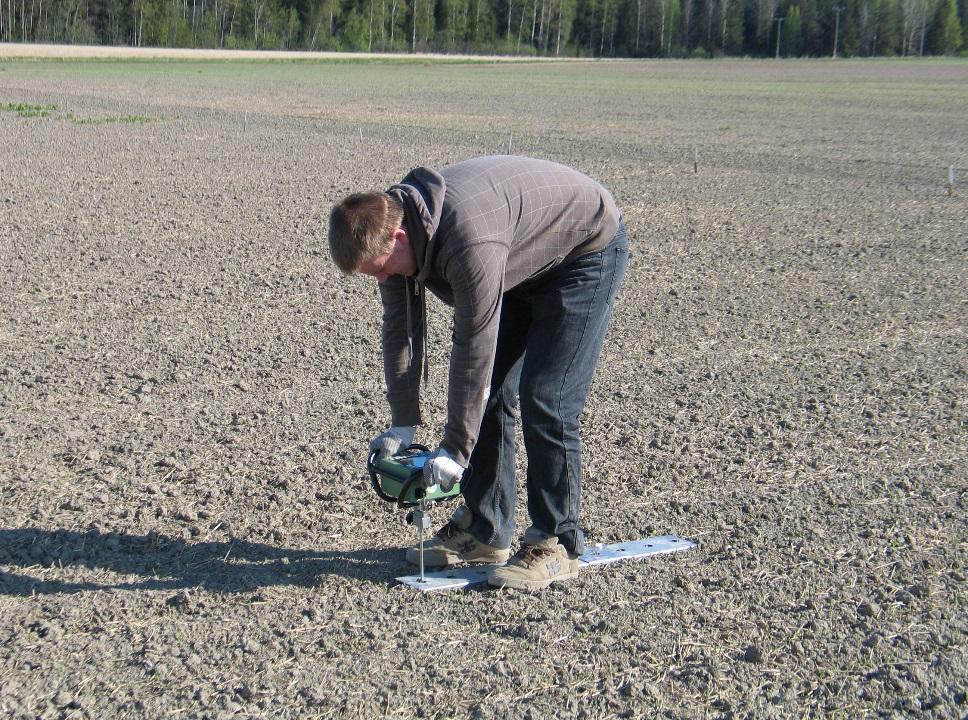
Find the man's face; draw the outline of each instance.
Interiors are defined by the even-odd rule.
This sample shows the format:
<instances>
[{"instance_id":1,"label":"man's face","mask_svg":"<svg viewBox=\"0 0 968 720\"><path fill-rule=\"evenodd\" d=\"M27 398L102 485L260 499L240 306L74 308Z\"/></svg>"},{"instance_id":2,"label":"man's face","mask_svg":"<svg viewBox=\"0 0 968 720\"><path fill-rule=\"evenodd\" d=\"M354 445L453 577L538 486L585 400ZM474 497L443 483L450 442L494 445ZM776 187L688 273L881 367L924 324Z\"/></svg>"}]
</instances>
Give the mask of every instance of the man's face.
<instances>
[{"instance_id":1,"label":"man's face","mask_svg":"<svg viewBox=\"0 0 968 720\"><path fill-rule=\"evenodd\" d=\"M403 229L399 229L393 234L394 244L390 252L365 261L359 266L358 272L376 278L381 285L390 277L394 275L401 275L405 277L410 277L416 274L417 270L416 261L409 239Z\"/></svg>"}]
</instances>

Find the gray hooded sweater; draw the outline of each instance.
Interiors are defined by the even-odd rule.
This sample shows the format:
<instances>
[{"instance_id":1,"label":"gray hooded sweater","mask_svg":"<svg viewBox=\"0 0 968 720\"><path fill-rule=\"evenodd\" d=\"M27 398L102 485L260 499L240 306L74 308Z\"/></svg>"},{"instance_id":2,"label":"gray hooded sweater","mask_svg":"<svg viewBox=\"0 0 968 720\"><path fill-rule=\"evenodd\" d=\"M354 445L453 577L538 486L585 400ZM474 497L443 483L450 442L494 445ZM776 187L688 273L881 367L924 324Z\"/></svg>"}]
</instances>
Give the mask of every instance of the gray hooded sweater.
<instances>
[{"instance_id":1,"label":"gray hooded sweater","mask_svg":"<svg viewBox=\"0 0 968 720\"><path fill-rule=\"evenodd\" d=\"M464 467L476 442L489 389L504 293L584 254L602 249L616 234L621 216L610 193L594 180L569 167L543 160L510 156L492 156L468 160L436 171L420 166L386 192L402 201L405 211L404 226L416 255L417 277L391 276L380 288L383 310L382 340L387 394L394 425L421 425L419 393L425 338L423 287L454 308L453 341L449 375L447 418L441 445Z\"/></svg>"}]
</instances>

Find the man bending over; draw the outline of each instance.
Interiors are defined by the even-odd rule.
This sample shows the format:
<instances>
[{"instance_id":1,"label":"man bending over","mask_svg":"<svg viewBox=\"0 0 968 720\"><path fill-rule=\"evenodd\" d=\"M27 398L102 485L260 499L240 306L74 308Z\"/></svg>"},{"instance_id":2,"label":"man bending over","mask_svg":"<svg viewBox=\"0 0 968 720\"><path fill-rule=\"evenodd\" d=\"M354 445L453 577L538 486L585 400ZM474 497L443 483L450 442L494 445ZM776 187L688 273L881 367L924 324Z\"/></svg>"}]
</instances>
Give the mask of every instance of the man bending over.
<instances>
[{"instance_id":1,"label":"man bending over","mask_svg":"<svg viewBox=\"0 0 968 720\"><path fill-rule=\"evenodd\" d=\"M421 421L419 394L422 373L426 377L426 291L454 308L446 423L439 445L425 465L425 484L451 486L471 468L461 487L465 503L424 548L427 566L508 561L515 526L515 428L518 405L527 457L527 501L531 523L522 536L520 548L507 564L489 571L490 585L539 590L553 582L576 578L584 541L579 525L581 472L579 424L616 296L629 262L628 238L618 209L608 190L578 171L553 162L511 155L475 158L437 170L419 167L385 192L353 193L332 209L328 239L332 258L342 272L367 274L378 280L383 307L382 345L391 427L370 444L380 456L395 454L410 444ZM408 562L418 563L417 548L407 551Z\"/></svg>"}]
</instances>

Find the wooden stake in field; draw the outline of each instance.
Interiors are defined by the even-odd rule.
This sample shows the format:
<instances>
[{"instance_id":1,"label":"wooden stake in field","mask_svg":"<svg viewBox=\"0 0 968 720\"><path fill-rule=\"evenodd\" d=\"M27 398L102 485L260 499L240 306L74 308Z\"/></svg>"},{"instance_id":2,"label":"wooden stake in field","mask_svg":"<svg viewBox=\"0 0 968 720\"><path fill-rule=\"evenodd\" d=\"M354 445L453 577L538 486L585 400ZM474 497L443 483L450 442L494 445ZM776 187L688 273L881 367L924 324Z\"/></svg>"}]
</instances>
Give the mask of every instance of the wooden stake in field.
<instances>
[{"instance_id":1,"label":"wooden stake in field","mask_svg":"<svg viewBox=\"0 0 968 720\"><path fill-rule=\"evenodd\" d=\"M359 138L360 150L363 151L363 140L362 127L358 127Z\"/></svg>"},{"instance_id":2,"label":"wooden stake in field","mask_svg":"<svg viewBox=\"0 0 968 720\"><path fill-rule=\"evenodd\" d=\"M507 154L511 156L512 148L512 143L513 135L509 135L507 149Z\"/></svg>"},{"instance_id":3,"label":"wooden stake in field","mask_svg":"<svg viewBox=\"0 0 968 720\"><path fill-rule=\"evenodd\" d=\"M955 174L955 165L949 165L948 172L948 184L947 191L949 196L954 196Z\"/></svg>"},{"instance_id":4,"label":"wooden stake in field","mask_svg":"<svg viewBox=\"0 0 968 720\"><path fill-rule=\"evenodd\" d=\"M698 174L698 148L693 148L694 171L694 174Z\"/></svg>"}]
</instances>

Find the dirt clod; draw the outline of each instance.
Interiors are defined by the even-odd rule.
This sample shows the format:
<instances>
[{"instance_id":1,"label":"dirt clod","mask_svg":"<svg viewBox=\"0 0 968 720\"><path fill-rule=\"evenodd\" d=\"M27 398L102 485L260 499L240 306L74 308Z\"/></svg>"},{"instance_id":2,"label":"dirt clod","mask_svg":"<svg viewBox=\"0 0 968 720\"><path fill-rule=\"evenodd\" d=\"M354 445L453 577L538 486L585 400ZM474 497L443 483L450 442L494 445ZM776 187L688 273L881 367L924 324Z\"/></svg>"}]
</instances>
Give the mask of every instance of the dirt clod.
<instances>
[{"instance_id":1,"label":"dirt clod","mask_svg":"<svg viewBox=\"0 0 968 720\"><path fill-rule=\"evenodd\" d=\"M763 659L763 655L761 650L758 646L750 645L743 649L742 658L745 662L752 663L760 663Z\"/></svg>"}]
</instances>

